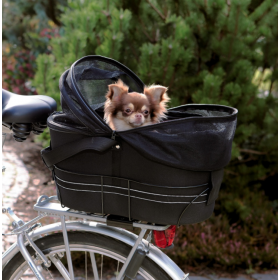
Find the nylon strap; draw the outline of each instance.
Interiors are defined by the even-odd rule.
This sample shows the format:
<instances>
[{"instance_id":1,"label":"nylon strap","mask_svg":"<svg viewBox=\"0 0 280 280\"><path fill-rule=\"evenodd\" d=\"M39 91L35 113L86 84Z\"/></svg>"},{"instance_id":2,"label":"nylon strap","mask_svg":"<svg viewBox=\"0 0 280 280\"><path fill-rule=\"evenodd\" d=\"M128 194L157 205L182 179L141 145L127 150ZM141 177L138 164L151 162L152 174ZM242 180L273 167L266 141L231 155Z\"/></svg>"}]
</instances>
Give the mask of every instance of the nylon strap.
<instances>
[{"instance_id":1,"label":"nylon strap","mask_svg":"<svg viewBox=\"0 0 280 280\"><path fill-rule=\"evenodd\" d=\"M48 147L41 151L41 155L44 162L48 168L52 169L53 165L79 153L86 150L92 150L100 152L104 152L116 144L116 141L109 138L101 137L88 137L71 142L55 148Z\"/></svg>"}]
</instances>

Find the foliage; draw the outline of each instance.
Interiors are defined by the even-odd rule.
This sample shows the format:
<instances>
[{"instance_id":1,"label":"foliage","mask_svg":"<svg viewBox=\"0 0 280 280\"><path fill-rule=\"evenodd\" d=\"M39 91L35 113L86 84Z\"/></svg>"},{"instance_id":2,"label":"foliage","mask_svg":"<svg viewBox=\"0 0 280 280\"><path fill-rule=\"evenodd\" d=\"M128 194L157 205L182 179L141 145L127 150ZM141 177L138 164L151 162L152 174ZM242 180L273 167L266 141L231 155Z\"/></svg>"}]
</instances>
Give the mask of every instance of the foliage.
<instances>
[{"instance_id":1,"label":"foliage","mask_svg":"<svg viewBox=\"0 0 280 280\"><path fill-rule=\"evenodd\" d=\"M26 95L33 94L37 94L35 88L31 87L30 82L28 84L28 80L32 79L34 76L36 64L35 63L35 56L28 51L23 50L18 52L14 53L13 57L5 56L8 58L2 62L6 63L3 66L3 71L5 74L4 79L5 85L7 90L20 94Z\"/></svg>"},{"instance_id":2,"label":"foliage","mask_svg":"<svg viewBox=\"0 0 280 280\"><path fill-rule=\"evenodd\" d=\"M277 240L278 236L276 214L277 210L277 206L267 200L263 199L264 195L263 191L259 191L254 194L248 189L244 189L242 194L222 189L219 196L214 215L207 221L200 223L179 228L174 242L175 246L173 251L169 253L170 257L178 264L185 266L189 269L205 267L213 267L227 271L232 270L253 268L259 270L277 268L278 260ZM233 213L237 207L233 204L238 204L239 213ZM223 199L232 201L226 204L222 203Z\"/></svg>"},{"instance_id":3,"label":"foliage","mask_svg":"<svg viewBox=\"0 0 280 280\"><path fill-rule=\"evenodd\" d=\"M248 268L271 262L271 266L276 266L274 251L277 238L274 234L276 213L269 214L269 202L265 198L260 202L262 187L269 178L277 173L277 78L278 72L277 27L275 23L277 18L277 0L237 0L193 1L189 0L163 1L150 0L122 1L73 1L69 0L61 19L63 26L60 30L60 36L50 40L51 54L40 54L36 60L38 68L33 83L39 93L49 95L59 101L58 81L60 76L76 60L86 55L95 54L106 56L117 60L130 68L147 84L154 83L168 86L171 99L171 106L188 103L204 103L221 104L234 107L239 110L238 121L232 152L232 161L225 171L224 186L226 195L221 195L217 208L223 216L217 216L217 221L209 220L209 226L215 228L213 239L209 239L207 251L199 251L209 263L217 262L226 267L234 267L241 265ZM242 243L241 252L248 256L248 261L231 253L231 240ZM232 237L220 236L223 241L218 241L219 232L228 233L231 226L234 231L236 222L238 232ZM223 251L229 260L219 260L218 244L223 245ZM201 225L192 225L191 234L185 233L188 238L196 232L201 232ZM263 217L263 225L267 231L260 231L256 218ZM198 256L187 247L183 254L190 254L196 261ZM256 243L246 240L249 236L263 242ZM244 249L249 243L248 252ZM263 214L257 212L261 209Z\"/></svg>"},{"instance_id":4,"label":"foliage","mask_svg":"<svg viewBox=\"0 0 280 280\"><path fill-rule=\"evenodd\" d=\"M59 18L61 14L61 7L66 5L66 0L50 0L52 1L40 0L35 2L31 0L5 0L3 3L3 40L7 41L15 48L33 51L36 57L39 53L45 53L47 50L49 40L46 36L42 36L41 31L47 28L53 28L61 25Z\"/></svg>"},{"instance_id":5,"label":"foliage","mask_svg":"<svg viewBox=\"0 0 280 280\"><path fill-rule=\"evenodd\" d=\"M65 5L67 0L48 1L44 0L33 2L35 1L11 0L5 0L3 3L3 38L5 47L3 48L2 57L4 57L2 67L5 78L4 79L4 84L5 88L19 94L36 94L35 89L30 84L30 80L34 77L34 73L36 69L35 59L38 54L43 53L49 53L48 45L51 37L57 37L59 29L58 29L55 24L61 25L58 19L61 12L58 5Z\"/></svg>"}]
</instances>

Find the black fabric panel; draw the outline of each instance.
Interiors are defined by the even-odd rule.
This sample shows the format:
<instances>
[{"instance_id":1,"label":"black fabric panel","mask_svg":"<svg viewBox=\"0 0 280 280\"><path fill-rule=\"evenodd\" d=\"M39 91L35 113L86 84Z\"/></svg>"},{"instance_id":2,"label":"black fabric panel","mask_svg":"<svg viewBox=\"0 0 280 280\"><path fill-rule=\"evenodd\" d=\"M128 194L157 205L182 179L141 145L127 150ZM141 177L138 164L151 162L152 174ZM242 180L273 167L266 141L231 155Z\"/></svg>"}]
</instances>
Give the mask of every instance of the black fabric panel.
<instances>
[{"instance_id":1,"label":"black fabric panel","mask_svg":"<svg viewBox=\"0 0 280 280\"><path fill-rule=\"evenodd\" d=\"M57 187L58 187L60 193L61 199L62 197L61 202L63 205L68 207L72 209L83 211L91 213L102 213L101 194L98 196L93 193L83 192L78 192L74 190L69 190L62 187L58 185Z\"/></svg>"},{"instance_id":2,"label":"black fabric panel","mask_svg":"<svg viewBox=\"0 0 280 280\"><path fill-rule=\"evenodd\" d=\"M115 178L103 176L103 185L112 185L128 189L128 182L129 180L131 190L140 191L158 194L169 195L169 194L176 195L182 195L186 194L191 195L196 195L202 192L205 188L209 187L209 183L205 183L197 185L193 185L177 186L164 186L148 184L144 182L138 182L121 178ZM55 172L57 179L63 181L67 181L75 183L86 184L94 184L101 185L101 175L89 175L74 173L63 170L56 167ZM91 187L87 188L91 190ZM112 183L114 179L114 184Z\"/></svg>"},{"instance_id":3,"label":"black fabric panel","mask_svg":"<svg viewBox=\"0 0 280 280\"><path fill-rule=\"evenodd\" d=\"M177 224L177 221L181 213L184 209L186 205L180 204L163 204L152 202L145 201L144 206L142 201L137 199L131 198L131 214L132 218L138 219L144 221L148 218L150 222L161 224L171 224L169 225ZM200 222L210 217L213 212L214 204L207 206L206 203L195 204L191 205L184 215L181 220L181 224L191 224ZM141 211L138 210L141 209Z\"/></svg>"},{"instance_id":4,"label":"black fabric panel","mask_svg":"<svg viewBox=\"0 0 280 280\"><path fill-rule=\"evenodd\" d=\"M81 140L85 137L89 136L87 135L83 135L81 131L80 130L76 130L74 129L70 134L69 132L71 131L64 131L64 128L59 125L58 124L57 129L52 129L54 128L50 127L51 145L52 148L56 148L62 145L67 144L70 142ZM48 125L49 127L49 122Z\"/></svg>"},{"instance_id":5,"label":"black fabric panel","mask_svg":"<svg viewBox=\"0 0 280 280\"><path fill-rule=\"evenodd\" d=\"M183 186L197 185L209 182L210 180L210 172L199 172L180 169L173 167L161 164L161 163L149 160L149 158L144 156L145 154L139 152L129 145L128 146L125 142L121 142L122 153L123 153L121 164L121 177L141 182L149 183L154 185L169 186Z\"/></svg>"},{"instance_id":6,"label":"black fabric panel","mask_svg":"<svg viewBox=\"0 0 280 280\"><path fill-rule=\"evenodd\" d=\"M150 160L177 168L196 171L209 171L221 169L229 163L231 156L232 141L236 125L236 120L220 120L216 123L212 120L205 118L201 118L194 120L191 118L187 118L183 121L182 120L161 123L157 125L143 127L136 132L131 130L119 133L119 136L132 147Z\"/></svg>"},{"instance_id":7,"label":"black fabric panel","mask_svg":"<svg viewBox=\"0 0 280 280\"><path fill-rule=\"evenodd\" d=\"M42 150L41 153L43 159L45 163L48 167L52 167L53 165L69 158L76 154L86 150L92 150L98 152L103 152L107 150L113 146L117 142L109 138L101 137L87 137L89 138L84 138L77 141L70 142L61 146L54 148L49 147Z\"/></svg>"},{"instance_id":8,"label":"black fabric panel","mask_svg":"<svg viewBox=\"0 0 280 280\"><path fill-rule=\"evenodd\" d=\"M195 188L193 189L186 189L180 188L180 194L174 194L173 189L168 189L168 194L162 194L161 188L157 188L157 190L153 192L150 191L146 192L142 190L141 191L130 188L125 187L121 187L110 185L103 184L103 190L104 194L113 194L113 193L128 197L129 196L140 199L144 200L153 201L164 202L162 203L169 202L180 203L189 202L193 201L201 192L200 190ZM56 176L56 183L59 187L63 187L71 190L75 190L79 193L81 191L87 191L90 193L94 193L98 196L102 192L101 183L97 184L94 183L90 184L74 183L70 181L66 181ZM207 201L207 193L198 197L195 201L198 202ZM203 190L208 189L204 185ZM114 184L114 179L112 181ZM127 185L127 179L126 182ZM141 184L138 185L141 186Z\"/></svg>"},{"instance_id":9,"label":"black fabric panel","mask_svg":"<svg viewBox=\"0 0 280 280\"><path fill-rule=\"evenodd\" d=\"M210 192L209 197L207 204L208 205L209 205L215 202L215 201L218 197L219 192L221 184L222 183L224 170L222 169L223 170L213 171L211 173L211 178L212 188Z\"/></svg>"},{"instance_id":10,"label":"black fabric panel","mask_svg":"<svg viewBox=\"0 0 280 280\"><path fill-rule=\"evenodd\" d=\"M75 72L77 73L75 76L76 81L83 80L96 80L111 79L119 77L121 75L125 75L127 74L122 71L108 71L98 68L95 67L91 65L92 66L87 67L81 66L76 66ZM81 68L81 70L80 71L76 68Z\"/></svg>"},{"instance_id":11,"label":"black fabric panel","mask_svg":"<svg viewBox=\"0 0 280 280\"><path fill-rule=\"evenodd\" d=\"M82 152L72 157L57 164L57 167L70 172L88 175L94 175L115 176L149 184L170 187L180 187L200 185L210 182L210 177L211 173L207 171L203 172L191 171L176 168L151 161L130 146L123 142L119 142L120 148L119 150L109 150L103 153L98 153L90 150ZM78 135L80 134L60 133L51 129L52 147L56 148L69 142L76 141L86 136ZM116 157L115 164L116 174L112 173L113 168L112 155L114 153Z\"/></svg>"},{"instance_id":12,"label":"black fabric panel","mask_svg":"<svg viewBox=\"0 0 280 280\"><path fill-rule=\"evenodd\" d=\"M94 213L98 213L102 212L101 208L102 202L102 181L103 183L103 197L104 213L124 216L129 218L129 203L131 218L138 219L151 222L167 224L176 224L183 210L199 195L208 188L211 182L194 185L177 186L173 187L147 184L143 182L130 181L125 178L113 178L109 176L89 175L66 171L56 167L54 171L56 180L57 187L59 191L61 203L68 207L79 210ZM209 191L203 195L198 197L190 206L181 218L180 224L186 224L200 221L206 219L210 214L215 204L206 206L209 194ZM200 172L192 172L188 175L194 174L199 175ZM97 205L93 204L97 201L99 201Z\"/></svg>"},{"instance_id":13,"label":"black fabric panel","mask_svg":"<svg viewBox=\"0 0 280 280\"><path fill-rule=\"evenodd\" d=\"M199 187L179 188L182 195L178 197L174 195L172 188L163 188L164 190L169 192L169 196L161 196L162 188L156 186L154 189L155 193L150 192L146 193L135 192L133 188L138 185L139 189L142 184L134 183L130 190L130 198L128 195L127 183L123 185L124 179L117 179L122 187L109 186L105 185L114 181L113 179L107 178L106 182L103 186L103 197L104 213L119 215L127 217L131 216L132 219L164 224L176 224L182 212L193 199L193 197L186 197L192 190L192 195L198 195L201 191L209 187L207 186ZM85 185L75 184L56 178L56 182L60 195L59 197L62 204L73 209L94 213L102 213L102 200L101 185ZM189 207L182 217L180 224L187 224L199 222L209 217L213 210L214 204L206 205L207 196L201 196ZM93 177L95 183L96 181L96 176ZM98 183L101 183L100 178ZM57 170L55 172L57 176Z\"/></svg>"},{"instance_id":14,"label":"black fabric panel","mask_svg":"<svg viewBox=\"0 0 280 280\"><path fill-rule=\"evenodd\" d=\"M110 150L102 154L99 154L95 152L91 151L85 151L78 154L72 157L57 164L57 167L68 171L75 171L79 173L96 174L100 175L111 176L112 168L112 150L111 152Z\"/></svg>"}]
</instances>

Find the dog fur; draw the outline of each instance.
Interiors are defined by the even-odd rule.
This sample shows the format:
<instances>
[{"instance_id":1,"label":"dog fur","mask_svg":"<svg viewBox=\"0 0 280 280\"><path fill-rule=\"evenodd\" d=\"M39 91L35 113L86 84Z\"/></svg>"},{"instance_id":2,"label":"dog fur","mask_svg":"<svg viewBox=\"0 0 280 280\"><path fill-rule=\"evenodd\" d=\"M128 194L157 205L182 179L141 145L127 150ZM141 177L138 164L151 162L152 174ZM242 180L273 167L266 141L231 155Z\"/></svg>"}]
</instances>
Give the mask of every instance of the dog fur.
<instances>
[{"instance_id":1,"label":"dog fur","mask_svg":"<svg viewBox=\"0 0 280 280\"><path fill-rule=\"evenodd\" d=\"M117 83L109 85L104 109L104 118L106 122L111 128L112 130L121 131L154 124L160 122L165 116L166 108L166 104L169 100L167 93L167 88L160 85L153 85L144 88L144 93L142 94L135 92L128 92L128 86L124 84L122 80L118 79Z\"/></svg>"}]
</instances>

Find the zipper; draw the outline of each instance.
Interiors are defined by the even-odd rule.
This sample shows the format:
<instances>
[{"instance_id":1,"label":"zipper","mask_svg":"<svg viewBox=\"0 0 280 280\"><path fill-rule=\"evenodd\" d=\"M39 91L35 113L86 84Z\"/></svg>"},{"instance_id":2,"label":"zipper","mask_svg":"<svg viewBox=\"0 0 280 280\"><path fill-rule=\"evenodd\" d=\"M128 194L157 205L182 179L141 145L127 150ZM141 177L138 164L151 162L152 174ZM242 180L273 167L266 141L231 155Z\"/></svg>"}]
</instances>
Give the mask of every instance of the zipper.
<instances>
[{"instance_id":1,"label":"zipper","mask_svg":"<svg viewBox=\"0 0 280 280\"><path fill-rule=\"evenodd\" d=\"M114 140L115 140L116 135L116 131L114 130L113 129L111 139Z\"/></svg>"}]
</instances>

